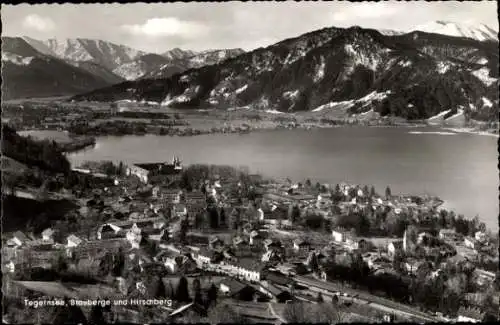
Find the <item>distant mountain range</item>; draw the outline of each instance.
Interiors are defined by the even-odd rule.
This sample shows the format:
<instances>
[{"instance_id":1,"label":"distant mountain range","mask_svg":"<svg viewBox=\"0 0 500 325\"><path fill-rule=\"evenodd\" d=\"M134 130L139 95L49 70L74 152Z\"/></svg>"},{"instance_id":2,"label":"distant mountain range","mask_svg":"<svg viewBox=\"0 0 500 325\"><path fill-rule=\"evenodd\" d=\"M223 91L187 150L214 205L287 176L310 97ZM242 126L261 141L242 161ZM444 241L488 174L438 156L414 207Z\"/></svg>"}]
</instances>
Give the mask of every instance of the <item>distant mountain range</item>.
<instances>
[{"instance_id":1,"label":"distant mountain range","mask_svg":"<svg viewBox=\"0 0 500 325\"><path fill-rule=\"evenodd\" d=\"M117 101L122 100L156 102L165 106L184 108L234 108L243 107L290 112L307 110L327 116L334 113L395 115L410 119L422 119L440 115L445 111L448 117L462 112L470 117L485 120L498 120L498 43L496 33L485 25L474 26L438 21L416 28L420 30L406 33L396 31L365 29L359 27L343 28L325 28L248 52L238 49L212 50L197 52L176 48L161 54L147 53L100 40L77 39L40 41L25 37L2 37L2 95L4 99L79 94L73 100Z\"/></svg>"},{"instance_id":2,"label":"distant mountain range","mask_svg":"<svg viewBox=\"0 0 500 325\"><path fill-rule=\"evenodd\" d=\"M23 39L21 38L2 37L2 99L59 96L83 92L102 87L108 86L120 80L115 79L111 83L105 75L109 74L108 78L112 79L116 77L112 73L104 71L101 67L86 66L85 68L81 68L74 66L63 60L43 53L39 51ZM91 73L89 70L95 70ZM102 72L103 76L99 76Z\"/></svg>"},{"instance_id":3,"label":"distant mountain range","mask_svg":"<svg viewBox=\"0 0 500 325\"><path fill-rule=\"evenodd\" d=\"M483 24L474 25L461 23L460 24L452 22L446 21L435 21L416 27L414 31L420 31L430 33L440 34L445 35L459 37L474 39L480 41L498 41L498 33L489 27Z\"/></svg>"},{"instance_id":4,"label":"distant mountain range","mask_svg":"<svg viewBox=\"0 0 500 325\"><path fill-rule=\"evenodd\" d=\"M31 97L48 97L80 93L122 82L126 80L134 80L145 76L154 77L167 77L194 67L200 67L207 64L214 64L243 52L238 49L205 51L199 53L177 49L166 52L162 55L148 53L136 50L129 47L99 40L81 39L82 38L61 40L53 39L42 41L27 37L2 37L2 76L5 82L2 87L4 99Z\"/></svg>"},{"instance_id":5,"label":"distant mountain range","mask_svg":"<svg viewBox=\"0 0 500 325\"><path fill-rule=\"evenodd\" d=\"M125 99L129 100L155 102L165 106L181 108L232 108L243 107L290 112L307 110L326 115L333 112L343 111L350 114L365 114L369 111L382 115L394 115L410 119L426 119L446 111L449 116L462 112L473 118L486 120L497 119L498 105L498 41L486 37L487 28L481 25L476 31L454 23L453 27L461 33L459 37L440 34L418 31L406 33L359 28L325 28L245 53L215 64L194 68L168 77L130 81L74 97L75 100L116 101ZM446 23L447 32L451 33L450 24Z\"/></svg>"}]
</instances>

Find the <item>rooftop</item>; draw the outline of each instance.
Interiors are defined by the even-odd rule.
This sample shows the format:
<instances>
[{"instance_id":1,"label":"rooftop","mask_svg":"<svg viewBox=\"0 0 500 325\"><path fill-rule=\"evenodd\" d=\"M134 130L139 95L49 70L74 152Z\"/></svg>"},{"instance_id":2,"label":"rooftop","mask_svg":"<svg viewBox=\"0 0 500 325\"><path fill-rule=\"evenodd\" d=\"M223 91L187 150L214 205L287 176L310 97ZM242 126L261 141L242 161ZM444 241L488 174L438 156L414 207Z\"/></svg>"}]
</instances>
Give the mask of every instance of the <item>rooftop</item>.
<instances>
[{"instance_id":1,"label":"rooftop","mask_svg":"<svg viewBox=\"0 0 500 325\"><path fill-rule=\"evenodd\" d=\"M14 238L14 237L19 239L20 240L24 242L29 241L31 240L24 234L24 233L20 231L17 231L13 233L12 238Z\"/></svg>"},{"instance_id":2,"label":"rooftop","mask_svg":"<svg viewBox=\"0 0 500 325\"><path fill-rule=\"evenodd\" d=\"M262 266L260 262L257 260L250 258L240 258L236 263L236 265L242 268L247 270L259 272L262 270Z\"/></svg>"},{"instance_id":3,"label":"rooftop","mask_svg":"<svg viewBox=\"0 0 500 325\"><path fill-rule=\"evenodd\" d=\"M220 283L223 284L230 288L231 292L234 293L238 292L245 288L246 286L248 286L241 282L231 278L227 278Z\"/></svg>"}]
</instances>

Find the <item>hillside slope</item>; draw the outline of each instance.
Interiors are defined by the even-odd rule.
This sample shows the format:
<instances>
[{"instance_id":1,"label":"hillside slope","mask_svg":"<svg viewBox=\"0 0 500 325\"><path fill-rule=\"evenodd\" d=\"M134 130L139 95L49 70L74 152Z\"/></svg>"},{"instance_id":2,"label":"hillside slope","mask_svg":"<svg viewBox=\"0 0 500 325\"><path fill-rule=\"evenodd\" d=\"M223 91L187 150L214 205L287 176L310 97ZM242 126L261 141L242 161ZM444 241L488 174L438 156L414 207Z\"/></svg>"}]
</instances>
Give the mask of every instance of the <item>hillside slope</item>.
<instances>
[{"instance_id":1,"label":"hillside slope","mask_svg":"<svg viewBox=\"0 0 500 325\"><path fill-rule=\"evenodd\" d=\"M341 103L362 98L372 93L378 95L370 97L370 103L350 106L350 113L362 113L371 109L383 115L389 114L411 119L425 119L446 110L456 111L461 108L471 111L477 111L483 108L475 106L485 98L498 110L498 101L495 89L498 79L498 43L477 41L470 39L418 32L406 34L384 35L375 30L353 27L348 29L327 28L309 33L240 55L217 64L188 70L168 78L128 82L74 97L78 100L112 101L125 99L141 101L154 101L166 106L181 108L228 108L245 106L257 109L274 109L282 111L321 110L334 110Z\"/></svg>"},{"instance_id":2,"label":"hillside slope","mask_svg":"<svg viewBox=\"0 0 500 325\"><path fill-rule=\"evenodd\" d=\"M2 68L1 72L3 81L2 86L2 99L58 96L71 95L92 90L92 89L105 87L122 80L112 80L104 75L100 75L94 72L90 73L87 67L82 68L76 67L62 60L41 53L21 38L2 37Z\"/></svg>"}]
</instances>

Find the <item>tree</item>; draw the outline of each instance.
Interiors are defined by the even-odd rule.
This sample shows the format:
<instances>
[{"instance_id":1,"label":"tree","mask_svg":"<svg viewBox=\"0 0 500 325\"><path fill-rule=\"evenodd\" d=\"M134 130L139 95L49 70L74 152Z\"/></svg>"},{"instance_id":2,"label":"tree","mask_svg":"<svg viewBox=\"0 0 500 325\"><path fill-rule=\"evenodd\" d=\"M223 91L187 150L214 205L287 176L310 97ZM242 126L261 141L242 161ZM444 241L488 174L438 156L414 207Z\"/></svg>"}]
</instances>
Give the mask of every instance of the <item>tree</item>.
<instances>
[{"instance_id":1,"label":"tree","mask_svg":"<svg viewBox=\"0 0 500 325\"><path fill-rule=\"evenodd\" d=\"M120 176L124 176L126 173L125 167L122 161L120 161L118 166L118 170L117 174Z\"/></svg>"},{"instance_id":2,"label":"tree","mask_svg":"<svg viewBox=\"0 0 500 325\"><path fill-rule=\"evenodd\" d=\"M319 270L319 265L318 261L317 256L313 251L311 254L310 262L309 260L309 265L308 265L313 273L317 273Z\"/></svg>"},{"instance_id":3,"label":"tree","mask_svg":"<svg viewBox=\"0 0 500 325\"><path fill-rule=\"evenodd\" d=\"M387 186L385 192L386 199L390 199L388 198L392 197L392 193L390 188L391 187Z\"/></svg>"},{"instance_id":4,"label":"tree","mask_svg":"<svg viewBox=\"0 0 500 325\"><path fill-rule=\"evenodd\" d=\"M112 275L116 277L121 276L123 272L125 264L125 256L123 252L123 249L120 247L117 253L114 257L113 262Z\"/></svg>"},{"instance_id":5,"label":"tree","mask_svg":"<svg viewBox=\"0 0 500 325\"><path fill-rule=\"evenodd\" d=\"M226 218L225 209L223 208L222 207L219 215L220 223L222 226L226 226Z\"/></svg>"},{"instance_id":6,"label":"tree","mask_svg":"<svg viewBox=\"0 0 500 325\"><path fill-rule=\"evenodd\" d=\"M199 279L197 277L193 282L194 300L194 302L198 304L203 305L203 297L201 291L201 284Z\"/></svg>"},{"instance_id":7,"label":"tree","mask_svg":"<svg viewBox=\"0 0 500 325\"><path fill-rule=\"evenodd\" d=\"M188 228L189 228L188 221L185 219L183 219L180 224L180 226L179 239L181 243L185 243L187 238L186 239Z\"/></svg>"},{"instance_id":8,"label":"tree","mask_svg":"<svg viewBox=\"0 0 500 325\"><path fill-rule=\"evenodd\" d=\"M338 295L336 294L335 293L332 297L332 304L335 308L338 305L339 301Z\"/></svg>"},{"instance_id":9,"label":"tree","mask_svg":"<svg viewBox=\"0 0 500 325\"><path fill-rule=\"evenodd\" d=\"M300 221L300 208L296 205L294 205L291 212L291 221L292 223L296 223L299 219Z\"/></svg>"},{"instance_id":10,"label":"tree","mask_svg":"<svg viewBox=\"0 0 500 325\"><path fill-rule=\"evenodd\" d=\"M321 292L319 292L317 296L317 299L316 299L318 303L323 303L324 301L323 297Z\"/></svg>"},{"instance_id":11,"label":"tree","mask_svg":"<svg viewBox=\"0 0 500 325\"><path fill-rule=\"evenodd\" d=\"M312 186L311 180L309 179L308 178L305 182L305 186L309 188Z\"/></svg>"},{"instance_id":12,"label":"tree","mask_svg":"<svg viewBox=\"0 0 500 325\"><path fill-rule=\"evenodd\" d=\"M99 325L104 324L106 323L103 312L103 307L99 305L94 305L91 309L91 311L89 317L89 324L95 325Z\"/></svg>"},{"instance_id":13,"label":"tree","mask_svg":"<svg viewBox=\"0 0 500 325\"><path fill-rule=\"evenodd\" d=\"M208 207L207 209L209 224L210 222L210 228L215 229L217 229L219 226L219 215L216 207Z\"/></svg>"},{"instance_id":14,"label":"tree","mask_svg":"<svg viewBox=\"0 0 500 325\"><path fill-rule=\"evenodd\" d=\"M207 296L208 300L208 304L209 306L213 304L215 305L217 302L217 296L218 290L214 283L212 283L208 291Z\"/></svg>"},{"instance_id":15,"label":"tree","mask_svg":"<svg viewBox=\"0 0 500 325\"><path fill-rule=\"evenodd\" d=\"M370 197L374 197L376 194L375 187L373 186L371 186L370 191L369 197L370 195Z\"/></svg>"},{"instance_id":16,"label":"tree","mask_svg":"<svg viewBox=\"0 0 500 325\"><path fill-rule=\"evenodd\" d=\"M19 184L19 180L17 176L17 175L11 173L3 172L2 175L2 193L5 195L14 195L18 184Z\"/></svg>"},{"instance_id":17,"label":"tree","mask_svg":"<svg viewBox=\"0 0 500 325\"><path fill-rule=\"evenodd\" d=\"M55 267L56 272L60 273L66 271L68 267L66 259L63 254L62 252L59 252L57 256Z\"/></svg>"},{"instance_id":18,"label":"tree","mask_svg":"<svg viewBox=\"0 0 500 325\"><path fill-rule=\"evenodd\" d=\"M360 213L359 216L359 222L357 225L356 233L357 232L359 236L367 236L370 230L370 222L366 215L364 213Z\"/></svg>"},{"instance_id":19,"label":"tree","mask_svg":"<svg viewBox=\"0 0 500 325\"><path fill-rule=\"evenodd\" d=\"M154 297L157 298L164 298L169 297L171 296L167 295L167 289L161 277L156 277L156 279L155 284L156 284L155 288L155 292Z\"/></svg>"},{"instance_id":20,"label":"tree","mask_svg":"<svg viewBox=\"0 0 500 325\"><path fill-rule=\"evenodd\" d=\"M364 196L369 196L369 189L367 185L366 184L363 188L363 192Z\"/></svg>"},{"instance_id":21,"label":"tree","mask_svg":"<svg viewBox=\"0 0 500 325\"><path fill-rule=\"evenodd\" d=\"M394 256L393 259L393 267L397 272L401 272L402 271L402 267L403 258L402 254L398 251Z\"/></svg>"},{"instance_id":22,"label":"tree","mask_svg":"<svg viewBox=\"0 0 500 325\"><path fill-rule=\"evenodd\" d=\"M187 279L183 276L182 276L179 281L178 285L176 289L175 297L177 301L182 302L189 302L190 300L188 288L188 283Z\"/></svg>"}]
</instances>

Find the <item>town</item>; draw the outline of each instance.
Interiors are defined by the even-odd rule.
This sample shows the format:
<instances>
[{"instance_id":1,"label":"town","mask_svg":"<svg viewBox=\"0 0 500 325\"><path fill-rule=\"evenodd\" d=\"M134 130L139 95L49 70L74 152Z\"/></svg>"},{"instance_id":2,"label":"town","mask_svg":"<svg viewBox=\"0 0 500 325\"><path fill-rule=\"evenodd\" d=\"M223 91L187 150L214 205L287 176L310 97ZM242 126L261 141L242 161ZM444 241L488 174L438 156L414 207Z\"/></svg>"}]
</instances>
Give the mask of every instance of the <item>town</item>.
<instances>
[{"instance_id":1,"label":"town","mask_svg":"<svg viewBox=\"0 0 500 325\"><path fill-rule=\"evenodd\" d=\"M491 233L478 218L468 219L439 207L443 201L436 197L394 194L389 187L381 189L359 184L319 184L310 180L272 179L250 173L248 169L209 165L183 165L179 156L162 162L118 164L112 162L88 163L51 178L47 177L32 199L42 202L64 198L75 204L60 217L51 216L52 210L3 235L2 262L4 301L3 321L7 323L32 322L59 324L66 323L142 322L277 323L403 322L477 322L498 320L500 281L498 270L498 233ZM1 191L15 197L28 191L15 184L34 182L38 175L27 176L28 165L2 155L2 172L20 174ZM71 298L90 302L76 306L68 303L35 308L24 301L70 301ZM91 301L109 301L100 305Z\"/></svg>"}]
</instances>

